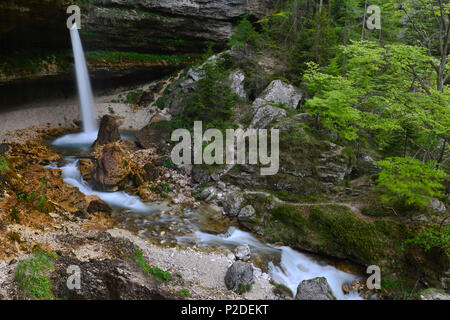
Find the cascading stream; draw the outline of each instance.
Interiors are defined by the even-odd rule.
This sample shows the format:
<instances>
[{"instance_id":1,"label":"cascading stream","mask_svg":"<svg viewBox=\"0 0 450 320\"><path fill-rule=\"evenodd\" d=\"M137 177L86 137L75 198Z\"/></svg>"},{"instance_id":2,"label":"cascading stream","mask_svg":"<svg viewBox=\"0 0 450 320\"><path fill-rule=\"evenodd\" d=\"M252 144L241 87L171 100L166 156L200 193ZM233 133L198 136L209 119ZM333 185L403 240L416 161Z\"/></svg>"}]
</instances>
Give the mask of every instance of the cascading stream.
<instances>
[{"instance_id":1,"label":"cascading stream","mask_svg":"<svg viewBox=\"0 0 450 320\"><path fill-rule=\"evenodd\" d=\"M250 234L231 227L225 234L216 235L202 232L193 215L182 216L183 223L192 235L177 237L176 241L180 243L222 247L226 247L232 250L240 245L247 244L251 248L252 254L267 257L267 267L269 274L275 282L286 285L295 294L298 285L301 281L321 276L326 278L333 292L337 299L362 299L356 292L345 296L341 289L342 284L351 282L358 277L316 260L308 255L298 252L288 247L279 247L263 243ZM77 28L73 27L70 31L74 53L77 82L83 126L83 132L65 135L53 141L53 145L69 148L73 150L80 149L88 150L97 137L98 131L92 92L88 71L81 42ZM86 195L96 195L114 208L129 210L128 213L136 214L143 217L172 210L168 205L155 203L143 203L138 196L132 196L125 192L102 192L95 190L83 179L78 167L78 160L72 156L65 158L65 163L61 168L64 182L77 188ZM168 222L167 218L160 216L156 223L164 224ZM54 169L58 168L56 163L46 167ZM201 210L197 215L202 215Z\"/></svg>"},{"instance_id":2,"label":"cascading stream","mask_svg":"<svg viewBox=\"0 0 450 320\"><path fill-rule=\"evenodd\" d=\"M191 230L191 235L176 238L177 242L184 245L195 245L233 249L244 244L248 244L253 255L263 257L268 264L268 273L273 280L288 287L295 294L298 285L301 281L318 277L325 277L329 283L334 295L338 299L354 299L358 300L362 299L356 292L346 295L342 292L341 287L344 283L349 283L361 277L340 270L323 262L317 260L312 257L285 246L275 246L261 242L251 234L232 227L224 234L211 234L200 231L200 226L196 226L196 221L185 214L182 218L187 228ZM167 212L171 210L170 206L159 203L143 203L138 196L132 196L123 191L115 192L101 192L93 189L82 177L78 167L78 160L73 157L65 157L65 164L59 167L62 171L64 182L78 188L83 193L87 195L96 195L114 208L129 210L128 215L134 214L143 217L151 215L156 215L161 212ZM59 166L55 163L46 167L54 170ZM167 223L161 215L156 223ZM71 145L65 145L71 147L78 146L79 141ZM148 227L152 229L155 225L151 223ZM202 214L201 209L198 214Z\"/></svg>"}]
</instances>

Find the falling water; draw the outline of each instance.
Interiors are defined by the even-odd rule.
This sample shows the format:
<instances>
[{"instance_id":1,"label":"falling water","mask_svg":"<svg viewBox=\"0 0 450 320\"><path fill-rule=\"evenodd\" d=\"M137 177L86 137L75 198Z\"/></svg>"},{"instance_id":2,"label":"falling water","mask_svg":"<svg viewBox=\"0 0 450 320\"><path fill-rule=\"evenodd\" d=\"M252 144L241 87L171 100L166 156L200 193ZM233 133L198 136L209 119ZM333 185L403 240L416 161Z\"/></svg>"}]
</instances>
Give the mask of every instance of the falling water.
<instances>
[{"instance_id":1,"label":"falling water","mask_svg":"<svg viewBox=\"0 0 450 320\"><path fill-rule=\"evenodd\" d=\"M97 126L91 86L83 49L79 34L75 24L70 30L70 33L75 61L75 65L77 82L81 111L83 127L84 132L87 133L95 132L98 130Z\"/></svg>"},{"instance_id":2,"label":"falling water","mask_svg":"<svg viewBox=\"0 0 450 320\"><path fill-rule=\"evenodd\" d=\"M83 133L68 134L57 139L52 144L59 146L70 144L81 146L85 145L88 146L92 144L97 138L98 130L96 119L96 114L94 105L91 85L86 62L81 40L75 23L74 25L70 30L70 34L72 43L75 62L76 75L82 120L83 128Z\"/></svg>"}]
</instances>

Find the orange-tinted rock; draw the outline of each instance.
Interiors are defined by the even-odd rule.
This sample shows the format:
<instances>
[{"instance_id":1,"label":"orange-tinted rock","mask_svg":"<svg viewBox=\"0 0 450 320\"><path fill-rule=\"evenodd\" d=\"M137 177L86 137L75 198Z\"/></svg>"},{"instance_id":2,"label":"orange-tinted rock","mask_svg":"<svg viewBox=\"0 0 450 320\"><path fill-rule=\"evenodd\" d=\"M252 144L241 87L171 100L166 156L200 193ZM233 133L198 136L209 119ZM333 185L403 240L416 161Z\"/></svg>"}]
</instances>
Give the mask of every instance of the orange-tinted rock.
<instances>
[{"instance_id":1,"label":"orange-tinted rock","mask_svg":"<svg viewBox=\"0 0 450 320\"><path fill-rule=\"evenodd\" d=\"M115 191L119 189L119 186L123 186L126 182L129 172L129 163L123 150L117 146L111 145L104 148L102 153L98 159L94 178L98 188L108 191Z\"/></svg>"}]
</instances>

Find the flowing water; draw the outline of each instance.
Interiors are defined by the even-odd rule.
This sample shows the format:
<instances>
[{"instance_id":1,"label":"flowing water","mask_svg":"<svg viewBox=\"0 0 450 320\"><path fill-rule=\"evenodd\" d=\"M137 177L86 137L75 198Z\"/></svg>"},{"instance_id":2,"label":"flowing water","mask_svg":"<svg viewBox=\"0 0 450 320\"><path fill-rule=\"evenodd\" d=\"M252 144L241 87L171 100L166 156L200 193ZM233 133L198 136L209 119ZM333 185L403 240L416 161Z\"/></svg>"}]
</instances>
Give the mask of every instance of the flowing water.
<instances>
[{"instance_id":1,"label":"flowing water","mask_svg":"<svg viewBox=\"0 0 450 320\"><path fill-rule=\"evenodd\" d=\"M75 25L70 30L70 35L72 44L75 63L75 67L79 99L81 115L83 128L83 132L64 136L59 139L57 139L52 143L55 145L64 145L78 143L92 143L96 140L98 129L96 119L96 115L91 84L84 53L78 30Z\"/></svg>"}]
</instances>

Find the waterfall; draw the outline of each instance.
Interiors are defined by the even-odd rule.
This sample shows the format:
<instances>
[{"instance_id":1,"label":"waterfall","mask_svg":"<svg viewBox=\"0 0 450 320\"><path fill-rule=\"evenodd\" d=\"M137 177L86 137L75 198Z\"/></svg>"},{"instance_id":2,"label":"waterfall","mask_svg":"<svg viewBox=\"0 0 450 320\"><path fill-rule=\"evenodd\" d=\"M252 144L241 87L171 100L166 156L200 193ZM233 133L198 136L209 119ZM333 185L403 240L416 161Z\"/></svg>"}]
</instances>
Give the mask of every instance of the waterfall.
<instances>
[{"instance_id":1,"label":"waterfall","mask_svg":"<svg viewBox=\"0 0 450 320\"><path fill-rule=\"evenodd\" d=\"M84 53L78 30L76 24L70 29L70 33L72 44L74 57L78 90L83 127L83 132L88 133L97 132L98 128L97 127L96 116L91 85Z\"/></svg>"}]
</instances>

